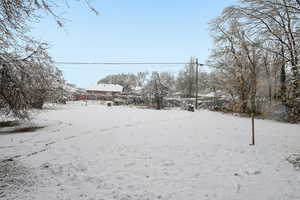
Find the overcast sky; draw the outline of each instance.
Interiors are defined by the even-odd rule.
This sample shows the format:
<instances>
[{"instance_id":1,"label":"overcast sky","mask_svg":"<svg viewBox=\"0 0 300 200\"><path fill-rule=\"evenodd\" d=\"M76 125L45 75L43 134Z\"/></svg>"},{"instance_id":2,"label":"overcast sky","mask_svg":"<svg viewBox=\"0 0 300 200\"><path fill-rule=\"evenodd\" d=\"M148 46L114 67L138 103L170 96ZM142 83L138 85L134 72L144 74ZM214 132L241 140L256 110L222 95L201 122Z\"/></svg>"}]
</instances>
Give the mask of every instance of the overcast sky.
<instances>
[{"instance_id":1,"label":"overcast sky","mask_svg":"<svg viewBox=\"0 0 300 200\"><path fill-rule=\"evenodd\" d=\"M43 19L38 23L33 25L32 35L50 44L50 53L55 61L116 62L139 62L143 61L148 62L156 61L169 62L187 62L190 56L197 56L200 62L205 62L209 54L209 50L214 46L210 36L208 22L214 18L221 14L223 8L237 2L234 0L212 0L206 1L194 0L95 0L90 3L98 10L101 15L97 16L87 8L84 3L76 3L76 1L70 1L70 8L64 8L58 11L60 13L66 12L64 15L66 25L64 29L58 28L52 17L48 16ZM153 65L151 66L104 66L100 65L96 66L80 65L60 65L58 66L62 70L67 81L75 84L80 87L86 87L108 74L158 70L177 72L183 67L182 65L164 66Z\"/></svg>"}]
</instances>

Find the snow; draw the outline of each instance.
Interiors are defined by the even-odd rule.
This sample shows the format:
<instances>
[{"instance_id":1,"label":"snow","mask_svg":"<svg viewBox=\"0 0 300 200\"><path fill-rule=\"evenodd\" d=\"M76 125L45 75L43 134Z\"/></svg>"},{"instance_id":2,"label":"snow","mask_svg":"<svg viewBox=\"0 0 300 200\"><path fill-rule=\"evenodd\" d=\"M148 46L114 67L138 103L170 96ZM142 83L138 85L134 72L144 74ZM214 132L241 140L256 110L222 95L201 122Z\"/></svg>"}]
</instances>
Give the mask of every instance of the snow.
<instances>
[{"instance_id":1,"label":"snow","mask_svg":"<svg viewBox=\"0 0 300 200\"><path fill-rule=\"evenodd\" d=\"M63 89L67 91L67 92L74 93L78 92L80 89L76 88L76 86L71 84L64 84L63 87Z\"/></svg>"},{"instance_id":2,"label":"snow","mask_svg":"<svg viewBox=\"0 0 300 200\"><path fill-rule=\"evenodd\" d=\"M95 104L77 104L73 103L40 113L33 123L47 128L28 133L0 135L0 161L7 158L16 156L14 169L27 173L17 173L20 177L9 183L10 187L0 187L0 199L24 199L28 200L37 199L49 200L56 199L81 199L96 200L105 199L130 200L157 199L188 200L211 199L215 200L234 199L252 200L259 199L281 200L283 199L300 200L300 173L286 160L289 156L300 152L300 126L281 123L265 120L256 120L256 146L249 146L250 138L250 119L203 110L192 112L177 110L168 110L162 111L142 109L133 107L107 107ZM20 186L13 183L23 178L26 183Z\"/></svg>"},{"instance_id":3,"label":"snow","mask_svg":"<svg viewBox=\"0 0 300 200\"><path fill-rule=\"evenodd\" d=\"M143 88L144 87L136 86L133 90L137 92L141 92L141 91Z\"/></svg>"},{"instance_id":4,"label":"snow","mask_svg":"<svg viewBox=\"0 0 300 200\"><path fill-rule=\"evenodd\" d=\"M116 84L94 84L96 85L92 85L85 90L90 91L97 91L112 92L122 92L123 90L123 86Z\"/></svg>"},{"instance_id":5,"label":"snow","mask_svg":"<svg viewBox=\"0 0 300 200\"><path fill-rule=\"evenodd\" d=\"M217 95L213 92L209 92L211 93L205 94L201 95L203 94L199 94L199 96L208 97L215 97Z\"/></svg>"},{"instance_id":6,"label":"snow","mask_svg":"<svg viewBox=\"0 0 300 200\"><path fill-rule=\"evenodd\" d=\"M228 96L224 95L223 92L218 90L219 91L213 92L212 92L205 94L200 94L197 96L202 97L215 97L228 98Z\"/></svg>"}]
</instances>

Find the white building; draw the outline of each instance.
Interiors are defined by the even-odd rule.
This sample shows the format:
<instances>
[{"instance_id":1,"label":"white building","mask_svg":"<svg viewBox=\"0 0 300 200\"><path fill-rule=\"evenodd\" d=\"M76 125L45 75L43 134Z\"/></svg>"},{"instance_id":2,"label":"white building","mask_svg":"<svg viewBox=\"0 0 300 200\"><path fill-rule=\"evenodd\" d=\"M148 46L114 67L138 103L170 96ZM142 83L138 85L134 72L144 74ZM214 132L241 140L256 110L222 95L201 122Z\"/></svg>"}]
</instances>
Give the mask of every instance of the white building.
<instances>
[{"instance_id":1,"label":"white building","mask_svg":"<svg viewBox=\"0 0 300 200\"><path fill-rule=\"evenodd\" d=\"M90 94L119 94L123 92L123 86L116 84L94 84L87 88L86 87L86 91Z\"/></svg>"}]
</instances>

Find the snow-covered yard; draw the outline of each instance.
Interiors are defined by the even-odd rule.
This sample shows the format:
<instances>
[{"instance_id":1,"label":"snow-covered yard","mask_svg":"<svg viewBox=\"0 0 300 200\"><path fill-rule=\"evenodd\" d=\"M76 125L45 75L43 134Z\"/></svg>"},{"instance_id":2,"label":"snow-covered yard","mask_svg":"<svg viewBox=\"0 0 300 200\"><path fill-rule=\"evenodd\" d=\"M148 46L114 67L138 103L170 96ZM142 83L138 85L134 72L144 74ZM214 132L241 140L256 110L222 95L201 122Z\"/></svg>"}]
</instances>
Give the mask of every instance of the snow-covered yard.
<instances>
[{"instance_id":1,"label":"snow-covered yard","mask_svg":"<svg viewBox=\"0 0 300 200\"><path fill-rule=\"evenodd\" d=\"M190 200L210 199L215 200L231 200L235 199L250 200L273 200L300 200L300 173L287 160L288 156L295 153L300 153L300 126L287 124L264 120L256 120L257 146L249 146L250 138L250 119L201 110L193 113L179 110L160 111L126 107L113 107L109 108L101 105L93 105L69 104L58 109L40 113L34 122L40 126L47 126L34 132L11 134L0 134L0 161L9 158L14 158L7 161L1 162L2 171L6 170L10 175L0 175L0 199L52 200L56 199L121 200L147 200L159 199Z\"/></svg>"}]
</instances>

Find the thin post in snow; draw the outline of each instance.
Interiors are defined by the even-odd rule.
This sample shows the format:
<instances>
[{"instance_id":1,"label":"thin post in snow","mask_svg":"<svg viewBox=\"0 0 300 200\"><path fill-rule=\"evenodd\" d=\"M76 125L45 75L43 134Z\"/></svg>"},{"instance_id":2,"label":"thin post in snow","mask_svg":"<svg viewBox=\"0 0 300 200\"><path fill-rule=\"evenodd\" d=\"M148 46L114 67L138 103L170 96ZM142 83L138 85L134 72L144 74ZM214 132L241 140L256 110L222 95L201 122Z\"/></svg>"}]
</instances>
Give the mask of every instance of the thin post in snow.
<instances>
[{"instance_id":1,"label":"thin post in snow","mask_svg":"<svg viewBox=\"0 0 300 200\"><path fill-rule=\"evenodd\" d=\"M252 140L250 145L254 146L255 144L255 110L256 112L255 105L255 95L257 95L253 93L253 88L251 88L251 124L252 132L251 137L252 135L251 140Z\"/></svg>"},{"instance_id":2,"label":"thin post in snow","mask_svg":"<svg viewBox=\"0 0 300 200\"><path fill-rule=\"evenodd\" d=\"M249 145L255 145L255 126L254 119L254 115L253 110L251 114L252 128L252 143Z\"/></svg>"},{"instance_id":3,"label":"thin post in snow","mask_svg":"<svg viewBox=\"0 0 300 200\"><path fill-rule=\"evenodd\" d=\"M196 63L195 61L196 69L196 91L195 106L196 111L198 108L198 81L199 83L198 79L198 75L199 67L198 58L196 58Z\"/></svg>"}]
</instances>

